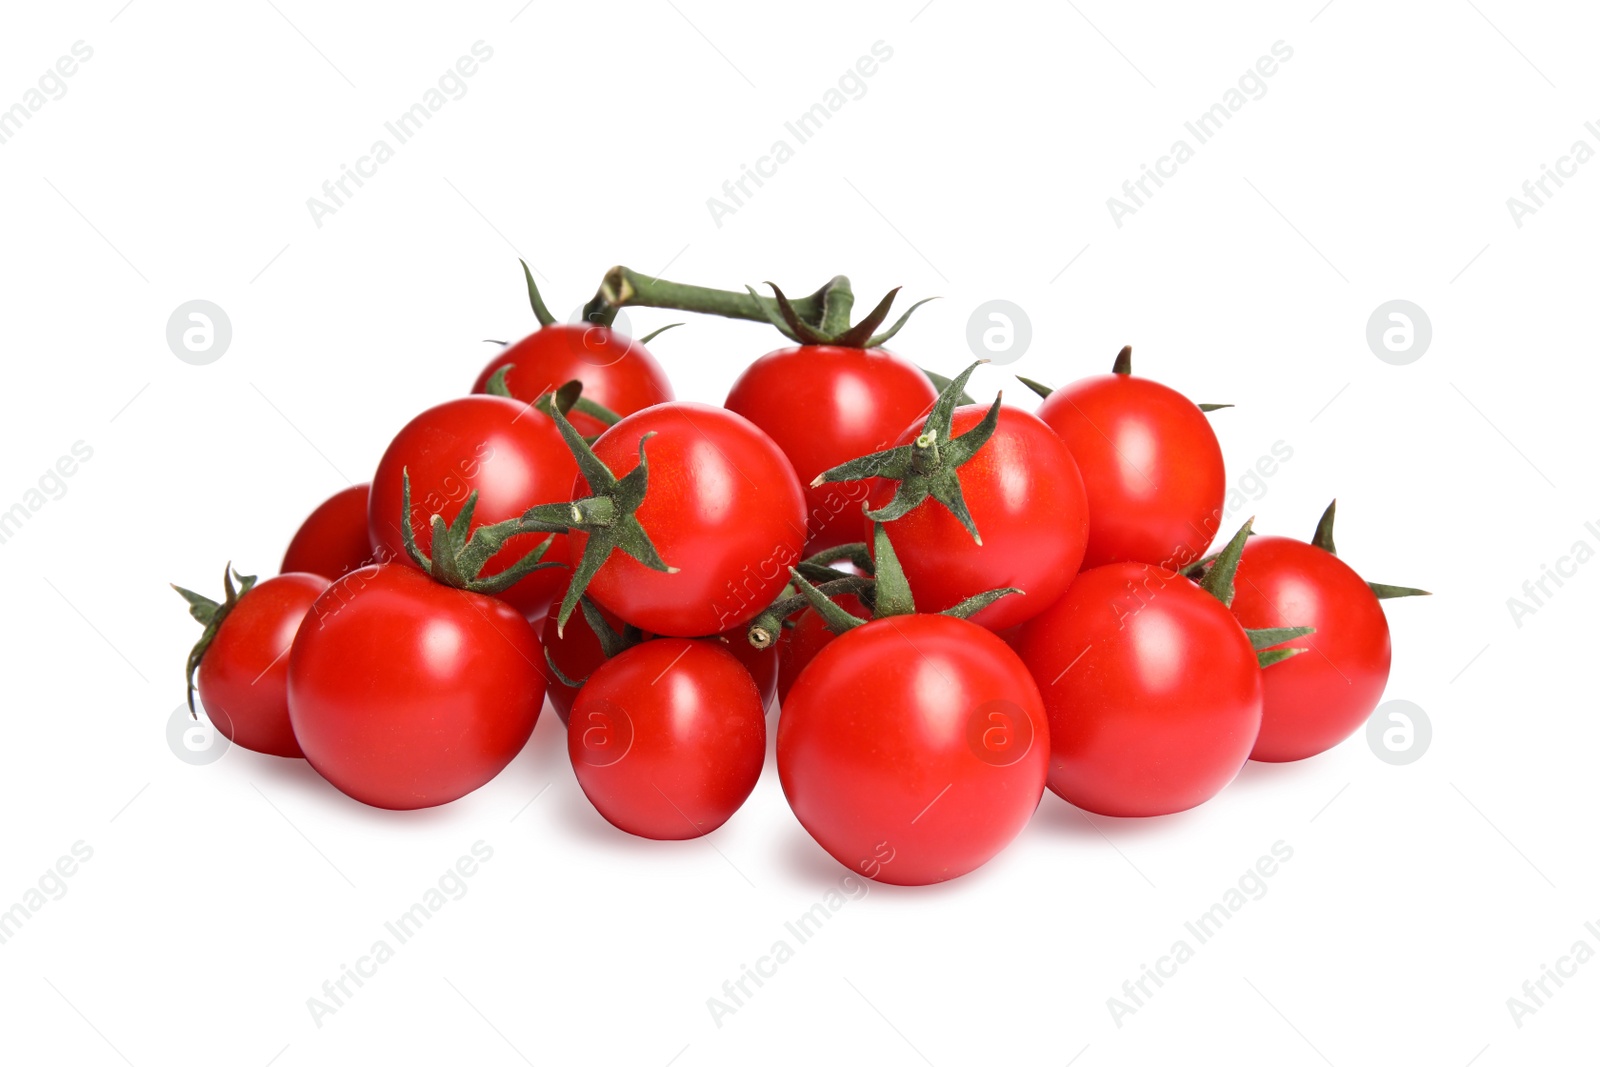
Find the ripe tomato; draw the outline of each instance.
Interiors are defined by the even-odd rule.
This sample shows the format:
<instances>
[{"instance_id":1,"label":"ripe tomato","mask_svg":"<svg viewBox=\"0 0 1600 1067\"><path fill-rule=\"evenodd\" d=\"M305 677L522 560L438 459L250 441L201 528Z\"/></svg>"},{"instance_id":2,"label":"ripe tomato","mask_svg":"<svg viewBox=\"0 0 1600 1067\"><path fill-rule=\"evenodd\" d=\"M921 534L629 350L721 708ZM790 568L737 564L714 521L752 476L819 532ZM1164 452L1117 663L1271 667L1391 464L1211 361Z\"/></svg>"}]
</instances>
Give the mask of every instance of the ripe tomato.
<instances>
[{"instance_id":1,"label":"ripe tomato","mask_svg":"<svg viewBox=\"0 0 1600 1067\"><path fill-rule=\"evenodd\" d=\"M253 751L285 757L300 757L302 752L290 724L286 690L290 648L309 608L330 583L318 574L287 573L247 587L229 606L212 639L202 650L198 668L198 696L215 728L231 741ZM193 604L195 594L184 594Z\"/></svg>"},{"instance_id":2,"label":"ripe tomato","mask_svg":"<svg viewBox=\"0 0 1600 1067\"><path fill-rule=\"evenodd\" d=\"M473 489L479 493L472 529L519 516L532 505L566 500L578 467L550 417L517 401L493 396L472 396L448 401L418 415L395 436L381 459L373 479L368 512L369 537L383 559L413 565L402 544L402 472L409 472L412 496L411 525L418 547L428 554L432 543L430 520L435 513L452 522ZM565 569L554 567L536 571L498 595L533 619L539 619L565 582ZM520 534L509 539L484 570L485 576L501 572L544 539L542 534ZM566 539L558 534L543 559L548 562L568 562Z\"/></svg>"},{"instance_id":3,"label":"ripe tomato","mask_svg":"<svg viewBox=\"0 0 1600 1067\"><path fill-rule=\"evenodd\" d=\"M1284 536L1257 536L1246 543L1238 570L1232 611L1242 626L1253 629L1289 625L1312 625L1316 632L1286 644L1311 650L1264 670L1264 710L1260 734L1250 755L1258 761L1285 762L1306 758L1331 748L1360 728L1382 697L1391 665L1391 643L1385 613L1368 584L1337 556L1321 548Z\"/></svg>"},{"instance_id":4,"label":"ripe tomato","mask_svg":"<svg viewBox=\"0 0 1600 1067\"><path fill-rule=\"evenodd\" d=\"M787 700L788 694L801 673L821 649L836 637L815 610L807 606L794 620L794 624L775 645L779 660L777 694L780 704ZM872 615L855 594L845 593L832 599L856 618L869 619Z\"/></svg>"},{"instance_id":5,"label":"ripe tomato","mask_svg":"<svg viewBox=\"0 0 1600 1067\"><path fill-rule=\"evenodd\" d=\"M747 622L775 599L787 581L787 568L799 559L805 538L803 493L790 464L772 440L742 417L725 409L676 401L630 415L601 435L592 446L596 456L619 480L639 465L640 441L653 434L644 446L650 468L647 491L635 515L662 559L677 572L656 571L620 551L612 552L588 585L589 596L620 618L656 635L688 637L719 633ZM575 527L568 535L574 559L582 555L590 535ZM575 498L590 494L589 484L580 476L572 486Z\"/></svg>"},{"instance_id":6,"label":"ripe tomato","mask_svg":"<svg viewBox=\"0 0 1600 1067\"><path fill-rule=\"evenodd\" d=\"M673 399L673 391L664 371L642 344L607 326L550 324L505 347L480 373L471 391L476 394L486 393L489 380L503 365L512 365L504 381L512 397L527 404L573 379L583 383L583 396L622 416ZM576 410L568 415L581 434L591 437L606 430L603 422Z\"/></svg>"},{"instance_id":7,"label":"ripe tomato","mask_svg":"<svg viewBox=\"0 0 1600 1067\"><path fill-rule=\"evenodd\" d=\"M1200 558L1216 534L1224 503L1226 475L1220 446L1206 416L1195 403L1167 386L1125 372L1088 377L1051 392L1037 410L1038 417L1056 431L1077 461L1086 491L1091 521L1083 567L1095 567L1112 562L1135 561L1179 569Z\"/></svg>"},{"instance_id":8,"label":"ripe tomato","mask_svg":"<svg viewBox=\"0 0 1600 1067\"><path fill-rule=\"evenodd\" d=\"M1060 596L1080 566L1091 527L1090 512L1076 462L1058 436L1038 418L1019 409L1001 406L995 433L957 472L962 496L983 542L981 546L943 503L930 499L884 526L901 560L919 611L940 612L971 596L994 588L1015 587L1027 595L1005 597L972 616L970 620L994 631L1011 627L1039 614ZM987 404L956 408L950 437L968 432L984 420ZM881 508L895 495L895 482L879 480L867 497L871 509ZM924 431L920 420L900 434L894 445L910 445ZM869 538L872 524L865 519Z\"/></svg>"},{"instance_id":9,"label":"ripe tomato","mask_svg":"<svg viewBox=\"0 0 1600 1067\"><path fill-rule=\"evenodd\" d=\"M959 877L988 861L1018 834L1039 804L1047 775L1048 745L1044 707L1025 666L998 637L971 623L950 617L917 614L886 617L854 627L825 645L797 679L779 715L777 754L782 787L799 821L826 851L852 871L892 884L922 885Z\"/></svg>"},{"instance_id":10,"label":"ripe tomato","mask_svg":"<svg viewBox=\"0 0 1600 1067\"><path fill-rule=\"evenodd\" d=\"M307 573L319 575L331 581L346 572L375 562L368 531L368 503L370 484L363 483L340 490L312 511L291 539L280 569L281 573Z\"/></svg>"},{"instance_id":11,"label":"ripe tomato","mask_svg":"<svg viewBox=\"0 0 1600 1067\"><path fill-rule=\"evenodd\" d=\"M701 836L721 826L744 803L758 780L766 752L765 719L756 687L744 666L715 641L663 638L636 645L601 665L578 693L568 731L568 752L581 788L602 816L619 829L650 839L675 840Z\"/></svg>"},{"instance_id":12,"label":"ripe tomato","mask_svg":"<svg viewBox=\"0 0 1600 1067\"><path fill-rule=\"evenodd\" d=\"M500 599L439 584L414 566L391 562L350 572L332 584L315 602L289 657L288 686L289 716L309 763L342 792L375 807L407 810L453 801L487 783L518 754L533 730L545 693L543 654L538 638L522 614Z\"/></svg>"},{"instance_id":13,"label":"ripe tomato","mask_svg":"<svg viewBox=\"0 0 1600 1067\"><path fill-rule=\"evenodd\" d=\"M1026 625L1015 644L1037 683L1049 713L1050 789L1074 805L1106 816L1168 815L1200 804L1228 785L1244 764L1261 726L1262 674L1251 642L1225 605L1187 578L1147 563L1118 563L1083 571L1056 603Z\"/></svg>"},{"instance_id":14,"label":"ripe tomato","mask_svg":"<svg viewBox=\"0 0 1600 1067\"><path fill-rule=\"evenodd\" d=\"M814 477L830 467L883 448L909 423L926 413L938 394L926 376L913 364L884 350L818 345L780 349L758 359L746 369L730 390L725 405L765 431L789 459L805 490L808 535L806 554L859 539L858 514L868 486L859 481L808 487Z\"/></svg>"}]
</instances>

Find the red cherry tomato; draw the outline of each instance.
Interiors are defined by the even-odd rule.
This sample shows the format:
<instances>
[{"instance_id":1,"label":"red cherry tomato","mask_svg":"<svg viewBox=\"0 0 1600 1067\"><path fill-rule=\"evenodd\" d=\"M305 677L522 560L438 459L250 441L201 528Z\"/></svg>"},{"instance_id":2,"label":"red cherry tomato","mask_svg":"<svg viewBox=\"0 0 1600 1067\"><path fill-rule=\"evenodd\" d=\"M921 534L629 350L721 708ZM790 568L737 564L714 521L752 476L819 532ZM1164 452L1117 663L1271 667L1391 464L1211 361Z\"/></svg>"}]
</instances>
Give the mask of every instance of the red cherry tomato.
<instances>
[{"instance_id":1,"label":"red cherry tomato","mask_svg":"<svg viewBox=\"0 0 1600 1067\"><path fill-rule=\"evenodd\" d=\"M718 828L739 808L757 783L765 756L765 720L758 691L745 667L715 641L661 638L632 647L600 666L578 694L568 731L568 752L581 788L601 815L620 829L649 839L674 840L698 837Z\"/></svg>"},{"instance_id":2,"label":"red cherry tomato","mask_svg":"<svg viewBox=\"0 0 1600 1067\"><path fill-rule=\"evenodd\" d=\"M1220 446L1206 416L1195 403L1171 388L1148 379L1113 373L1085 378L1054 391L1042 402L1037 415L1062 438L1078 464L1086 490L1091 519L1084 568L1122 561L1145 562L1177 570L1200 558L1218 530L1226 488L1226 476Z\"/></svg>"},{"instance_id":3,"label":"red cherry tomato","mask_svg":"<svg viewBox=\"0 0 1600 1067\"><path fill-rule=\"evenodd\" d=\"M403 470L410 473L412 530L420 551L431 557L431 515L438 514L451 523L473 490L479 492L472 529L518 516L533 505L567 500L578 467L551 418L514 400L490 396L473 396L448 401L418 415L397 434L383 455L373 479L368 514L369 537L384 559L415 566L404 548L401 527ZM498 596L538 620L566 582L567 569L555 567L534 571ZM509 539L483 570L485 577L501 572L539 544L544 535L520 534ZM542 561L568 563L567 539L558 534Z\"/></svg>"},{"instance_id":4,"label":"red cherry tomato","mask_svg":"<svg viewBox=\"0 0 1600 1067\"><path fill-rule=\"evenodd\" d=\"M1015 644L1037 683L1049 713L1050 789L1074 805L1107 816L1151 816L1184 811L1210 798L1234 778L1247 759L1261 725L1262 672L1248 637L1224 604L1185 577L1147 564L1121 563L1083 571L1056 603L1025 626Z\"/></svg>"},{"instance_id":5,"label":"red cherry tomato","mask_svg":"<svg viewBox=\"0 0 1600 1067\"><path fill-rule=\"evenodd\" d=\"M315 508L301 525L291 540L280 569L281 573L307 573L319 575L331 581L346 572L375 562L368 531L368 510L369 484L361 483L339 491Z\"/></svg>"},{"instance_id":6,"label":"red cherry tomato","mask_svg":"<svg viewBox=\"0 0 1600 1067\"><path fill-rule=\"evenodd\" d=\"M846 482L809 488L812 479L826 469L886 447L907 424L925 414L938 395L928 378L910 362L879 349L857 349L826 345L809 345L775 351L753 362L733 385L725 404L766 432L789 459L805 489L808 532L807 554L859 539L858 515L868 487L863 482Z\"/></svg>"},{"instance_id":7,"label":"red cherry tomato","mask_svg":"<svg viewBox=\"0 0 1600 1067\"><path fill-rule=\"evenodd\" d=\"M643 344L605 326L551 324L505 347L481 372L471 392L486 393L488 380L504 365L513 365L504 381L511 396L528 404L573 379L583 383L583 396L622 416L674 398L667 376ZM568 417L582 435L593 436L606 430L604 423L575 410Z\"/></svg>"},{"instance_id":8,"label":"red cherry tomato","mask_svg":"<svg viewBox=\"0 0 1600 1067\"><path fill-rule=\"evenodd\" d=\"M1310 650L1264 670L1264 709L1262 727L1250 758L1274 763L1304 759L1333 747L1359 729L1380 701L1390 671L1391 645L1385 612L1365 581L1338 557L1318 547L1280 536L1259 536L1247 541L1235 579L1236 593L1232 608L1241 625L1251 629L1286 626L1313 626L1316 632L1285 644Z\"/></svg>"},{"instance_id":9,"label":"red cherry tomato","mask_svg":"<svg viewBox=\"0 0 1600 1067\"><path fill-rule=\"evenodd\" d=\"M787 700L788 694L801 673L821 649L836 637L813 608L808 607L795 617L793 628L787 629L776 645L779 662L777 693L780 704ZM855 617L866 620L872 615L856 595L847 593L831 598L838 604Z\"/></svg>"},{"instance_id":10,"label":"red cherry tomato","mask_svg":"<svg viewBox=\"0 0 1600 1067\"><path fill-rule=\"evenodd\" d=\"M657 572L619 551L613 552L588 586L589 596L621 618L653 634L688 637L719 633L745 623L771 604L788 580L787 570L799 557L805 539L803 494L792 468L778 447L756 427L736 413L700 404L677 402L652 407L625 418L594 442L594 454L620 479L639 464L639 441L647 434L655 434L645 445L650 471L646 495L636 515L663 560L678 572ZM568 535L574 559L582 554L588 535L576 528ZM575 497L589 494L589 485L579 476L572 490Z\"/></svg>"},{"instance_id":11,"label":"red cherry tomato","mask_svg":"<svg viewBox=\"0 0 1600 1067\"><path fill-rule=\"evenodd\" d=\"M779 716L777 755L783 790L799 821L827 852L854 872L892 884L922 885L958 877L987 862L1019 833L1038 805L1047 775L1048 745L1044 707L1024 664L995 635L966 621L936 614L886 617L849 630L823 647L796 681Z\"/></svg>"},{"instance_id":12,"label":"red cherry tomato","mask_svg":"<svg viewBox=\"0 0 1600 1067\"><path fill-rule=\"evenodd\" d=\"M995 631L1011 627L1039 614L1059 597L1079 568L1090 531L1090 514L1077 464L1059 437L1034 415L1015 408L1002 407L996 431L971 460L957 469L963 497L983 542L980 546L943 504L930 498L908 514L885 524L921 612L939 612L985 590L1010 586L1026 593L1004 597L971 617L971 621ZM957 437L982 421L989 405L957 407L950 434ZM879 508L894 496L894 482L879 481L868 496L870 507ZM923 432L920 420L905 430L893 444L908 445ZM872 523L866 520L866 533L870 542Z\"/></svg>"},{"instance_id":13,"label":"red cherry tomato","mask_svg":"<svg viewBox=\"0 0 1600 1067\"><path fill-rule=\"evenodd\" d=\"M406 810L448 803L486 784L519 753L532 731L544 699L543 650L524 616L500 599L443 586L416 568L395 563L359 569L335 581L315 602L289 657L289 715L309 763L342 792L375 807Z\"/></svg>"},{"instance_id":14,"label":"red cherry tomato","mask_svg":"<svg viewBox=\"0 0 1600 1067\"><path fill-rule=\"evenodd\" d=\"M328 580L314 573L288 573L262 581L239 598L219 627L201 662L197 674L197 688L201 702L216 729L234 743L250 750L289 758L303 755L290 724L286 691L290 648L310 606L328 586Z\"/></svg>"}]
</instances>

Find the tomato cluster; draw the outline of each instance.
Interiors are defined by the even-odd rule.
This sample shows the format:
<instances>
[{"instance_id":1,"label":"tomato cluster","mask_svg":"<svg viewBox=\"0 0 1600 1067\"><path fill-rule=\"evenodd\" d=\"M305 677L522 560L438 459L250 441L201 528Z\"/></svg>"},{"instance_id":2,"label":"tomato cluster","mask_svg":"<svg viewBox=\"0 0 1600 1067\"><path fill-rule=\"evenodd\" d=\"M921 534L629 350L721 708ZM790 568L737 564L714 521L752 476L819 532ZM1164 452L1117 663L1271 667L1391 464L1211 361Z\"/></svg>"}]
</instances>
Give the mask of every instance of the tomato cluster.
<instances>
[{"instance_id":1,"label":"tomato cluster","mask_svg":"<svg viewBox=\"0 0 1600 1067\"><path fill-rule=\"evenodd\" d=\"M314 509L290 541L280 575L261 582L227 568L222 602L179 588L204 631L185 666L215 728L246 749L305 760L337 789L370 806L407 810L452 802L498 776L526 745L547 697L564 726L575 779L602 818L629 834L664 840L704 836L732 818L756 786L767 755L767 710L777 708L776 759L781 788L801 826L843 866L879 881L916 886L956 878L987 862L1023 830L1047 790L1088 812L1149 817L1191 809L1227 786L1248 759L1291 762L1323 752L1357 731L1382 696L1392 655L1381 599L1421 590L1367 584L1334 553L1332 505L1309 543L1240 529L1212 556L1225 493L1223 457L1204 405L1133 373L1129 348L1102 374L1053 390L1023 378L1044 399L1035 412L965 395L975 364L947 380L883 349L911 312L881 332L895 293L852 325L849 281L841 276L803 299L680 285L614 268L576 326L554 323L524 266L538 330L501 350L465 395L442 401L399 427L368 483L344 489ZM679 400L647 345L612 326L628 304L770 322L793 343L750 363L720 406Z\"/></svg>"}]
</instances>

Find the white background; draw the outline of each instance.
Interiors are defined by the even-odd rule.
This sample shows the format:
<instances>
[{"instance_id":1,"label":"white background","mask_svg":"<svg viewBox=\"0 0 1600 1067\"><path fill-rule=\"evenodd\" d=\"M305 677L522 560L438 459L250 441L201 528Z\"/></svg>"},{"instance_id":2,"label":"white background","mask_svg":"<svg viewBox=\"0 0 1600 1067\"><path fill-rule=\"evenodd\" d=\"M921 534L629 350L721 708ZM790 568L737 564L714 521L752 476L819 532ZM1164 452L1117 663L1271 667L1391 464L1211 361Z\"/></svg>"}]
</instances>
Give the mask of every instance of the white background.
<instances>
[{"instance_id":1,"label":"white background","mask_svg":"<svg viewBox=\"0 0 1600 1067\"><path fill-rule=\"evenodd\" d=\"M1518 1028L1505 1002L1600 922L1593 840L1593 616L1600 564L1586 565L1518 627L1505 603L1600 521L1593 477L1595 244L1600 163L1587 165L1518 228L1505 203L1600 119L1594 16L1577 5L1349 0L1208 5L641 2L315 5L299 0L6 5L0 39L0 107L10 106L79 39L94 55L0 150L3 399L0 510L17 502L80 439L94 454L0 551L7 684L0 909L16 902L78 840L94 855L0 952L5 1060L94 1064L444 1062L1083 1064L1182 1062L1499 1064L1591 1060L1600 963L1587 964ZM1233 409L1213 416L1235 484L1279 440L1294 454L1232 518L1304 538L1337 494L1341 554L1369 579L1432 588L1434 598L1389 603L1396 658L1386 698L1415 701L1433 722L1432 747L1409 767L1380 762L1361 735L1301 765L1251 766L1216 801L1173 819L1088 819L1050 794L1017 844L972 877L925 890L878 887L850 902L720 1028L706 1005L843 875L787 812L771 763L747 807L708 840L660 845L615 833L585 803L548 712L525 752L490 786L444 809L398 815L359 807L297 764L234 749L209 767L181 763L165 739L194 627L166 581L213 592L224 560L267 575L306 510L371 469L392 432L422 408L467 389L498 338L531 329L515 257L536 265L552 309L575 310L613 263L723 287L774 280L799 293L847 271L864 304L891 286L944 299L923 309L893 347L948 375L967 363L966 317L997 296L1027 309L1034 341L1018 364L981 370L972 392L1033 403L1008 372L1059 382L1107 369L1118 346L1135 345L1136 370ZM480 839L494 856L417 938L318 1028L307 1003ZM466 88L319 229L305 205L480 39L495 50ZM1115 226L1105 204L1281 39L1294 56L1142 209ZM718 402L741 366L779 341L756 324L697 320L653 345L683 397ZM1281 839L1294 858L1120 1028L1106 1003ZM894 56L720 228L705 205L880 40ZM191 367L166 347L167 316L196 297L225 308L235 337L217 363ZM1382 363L1364 340L1368 315L1396 297L1426 309L1434 341L1412 365ZM639 310L636 333L682 317Z\"/></svg>"}]
</instances>

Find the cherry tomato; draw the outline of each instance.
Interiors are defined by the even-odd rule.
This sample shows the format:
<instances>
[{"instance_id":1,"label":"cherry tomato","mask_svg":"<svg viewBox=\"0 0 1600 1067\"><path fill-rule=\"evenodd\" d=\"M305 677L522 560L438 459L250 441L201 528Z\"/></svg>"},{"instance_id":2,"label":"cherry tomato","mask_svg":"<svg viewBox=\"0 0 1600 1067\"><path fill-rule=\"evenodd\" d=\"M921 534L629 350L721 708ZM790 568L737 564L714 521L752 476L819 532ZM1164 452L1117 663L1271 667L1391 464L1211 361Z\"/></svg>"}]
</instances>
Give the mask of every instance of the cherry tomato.
<instances>
[{"instance_id":1,"label":"cherry tomato","mask_svg":"<svg viewBox=\"0 0 1600 1067\"><path fill-rule=\"evenodd\" d=\"M940 612L973 595L999 587L1016 587L1026 594L1006 596L970 618L990 630L1003 630L1038 615L1061 595L1079 567L1090 530L1090 512L1076 462L1059 437L1034 415L1016 408L1002 407L995 432L976 454L958 469L962 495L983 542L980 546L944 504L930 498L904 516L885 524L921 612ZM989 405L957 407L950 434L958 436L982 422ZM867 498L872 509L884 506L894 495L895 483L880 479ZM910 444L923 432L920 420L900 434L895 446ZM867 537L871 536L872 520L866 520Z\"/></svg>"},{"instance_id":2,"label":"cherry tomato","mask_svg":"<svg viewBox=\"0 0 1600 1067\"><path fill-rule=\"evenodd\" d=\"M861 349L824 345L808 345L774 351L753 362L733 385L724 406L750 420L770 436L789 459L805 489L808 534L807 554L859 539L858 515L868 487L859 480L808 488L816 474L846 461L882 449L909 423L925 414L938 393L924 374L911 363L882 349Z\"/></svg>"},{"instance_id":3,"label":"cherry tomato","mask_svg":"<svg viewBox=\"0 0 1600 1067\"><path fill-rule=\"evenodd\" d=\"M288 684L289 716L309 763L338 789L375 807L404 810L448 803L486 784L518 754L532 732L545 695L543 651L531 626L517 610L500 599L443 586L415 567L393 562L350 572L332 584L314 603L289 657Z\"/></svg>"},{"instance_id":4,"label":"cherry tomato","mask_svg":"<svg viewBox=\"0 0 1600 1067\"><path fill-rule=\"evenodd\" d=\"M402 472L408 472L411 488L411 526L419 549L431 557L431 516L439 514L450 524L473 489L479 492L472 529L519 516L532 505L566 500L577 472L575 461L551 418L519 401L494 396L472 396L448 401L418 415L397 434L383 455L373 479L368 512L369 537L385 559L409 566L414 565L404 548L400 522L402 511ZM554 567L536 571L498 595L533 619L539 619L566 582L566 569ZM545 535L520 534L509 539L484 570L486 576L501 572L537 545ZM546 562L568 562L567 538L558 534L543 558Z\"/></svg>"},{"instance_id":5,"label":"cherry tomato","mask_svg":"<svg viewBox=\"0 0 1600 1067\"><path fill-rule=\"evenodd\" d=\"M288 573L262 581L242 595L225 617L200 662L197 677L199 698L216 729L231 741L250 750L283 757L299 757L303 754L290 724L286 690L290 648L308 610L329 584L325 577L308 573Z\"/></svg>"},{"instance_id":6,"label":"cherry tomato","mask_svg":"<svg viewBox=\"0 0 1600 1067\"><path fill-rule=\"evenodd\" d=\"M1259 761L1284 762L1307 758L1333 747L1361 727L1381 699L1391 666L1391 642L1385 612L1365 581L1338 557L1318 547L1280 536L1256 536L1246 543L1235 579L1236 591L1232 609L1240 624L1250 629L1302 625L1314 627L1316 632L1289 642L1284 647L1310 649L1264 670L1264 713L1259 737L1250 755Z\"/></svg>"},{"instance_id":7,"label":"cherry tomato","mask_svg":"<svg viewBox=\"0 0 1600 1067\"><path fill-rule=\"evenodd\" d=\"M1212 797L1237 775L1254 745L1262 717L1262 672L1248 637L1223 603L1184 576L1144 563L1119 563L1083 571L1056 603L1023 627L1015 645L1041 691L1049 715L1050 789L1074 805L1099 814L1119 816L1161 815L1186 810Z\"/></svg>"},{"instance_id":8,"label":"cherry tomato","mask_svg":"<svg viewBox=\"0 0 1600 1067\"><path fill-rule=\"evenodd\" d=\"M646 495L635 515L663 560L677 572L658 572L619 551L614 550L588 586L588 595L622 619L654 634L687 637L718 633L743 624L770 605L787 582L787 570L799 557L805 538L803 492L789 463L773 441L743 417L723 409L695 403L676 402L656 406L627 417L600 436L593 446L595 454L619 479L638 466L640 440L654 433L645 445L650 471ZM568 535L574 559L583 553L589 535L576 528ZM588 495L589 487L580 475L573 487L574 496Z\"/></svg>"},{"instance_id":9,"label":"cherry tomato","mask_svg":"<svg viewBox=\"0 0 1600 1067\"><path fill-rule=\"evenodd\" d=\"M1165 385L1129 374L1114 373L1085 378L1054 391L1042 402L1037 415L1061 437L1080 467L1091 518L1084 568L1122 561L1145 562L1177 570L1200 558L1218 530L1225 493L1226 475L1220 446L1204 412L1192 401Z\"/></svg>"},{"instance_id":10,"label":"cherry tomato","mask_svg":"<svg viewBox=\"0 0 1600 1067\"><path fill-rule=\"evenodd\" d=\"M788 629L776 645L779 661L777 693L780 704L787 700L788 694L801 673L821 649L836 637L814 609L807 606L794 620L794 625ZM831 598L855 617L865 620L871 618L871 613L854 594L847 593Z\"/></svg>"},{"instance_id":11,"label":"cherry tomato","mask_svg":"<svg viewBox=\"0 0 1600 1067\"><path fill-rule=\"evenodd\" d=\"M368 531L367 513L370 484L363 483L340 490L313 510L295 533L286 551L280 572L317 574L331 581L346 572L375 562Z\"/></svg>"},{"instance_id":12,"label":"cherry tomato","mask_svg":"<svg viewBox=\"0 0 1600 1067\"><path fill-rule=\"evenodd\" d=\"M529 403L573 379L583 383L583 396L622 416L673 399L673 391L665 373L644 345L606 326L550 324L505 347L481 372L471 392L486 393L488 380L504 365L513 365L504 382L513 398ZM590 437L606 430L605 424L577 410L568 416L580 433Z\"/></svg>"},{"instance_id":13,"label":"cherry tomato","mask_svg":"<svg viewBox=\"0 0 1600 1067\"><path fill-rule=\"evenodd\" d=\"M958 877L986 863L1019 833L1039 804L1047 776L1048 740L1044 706L1025 666L997 637L972 623L943 615L891 616L863 624L828 642L799 676L780 712L777 752L782 789L800 822L826 851L852 871L892 884L922 885Z\"/></svg>"},{"instance_id":14,"label":"cherry tomato","mask_svg":"<svg viewBox=\"0 0 1600 1067\"><path fill-rule=\"evenodd\" d=\"M715 641L662 638L633 646L600 666L577 695L568 732L568 752L581 788L602 816L618 828L649 839L674 840L699 837L721 826L743 804L759 778L766 750L765 719L756 687L744 666Z\"/></svg>"}]
</instances>

